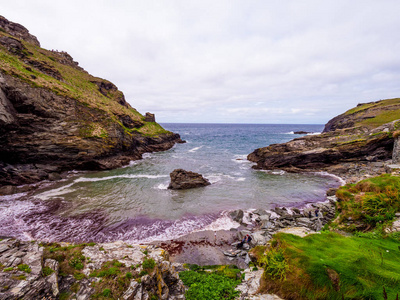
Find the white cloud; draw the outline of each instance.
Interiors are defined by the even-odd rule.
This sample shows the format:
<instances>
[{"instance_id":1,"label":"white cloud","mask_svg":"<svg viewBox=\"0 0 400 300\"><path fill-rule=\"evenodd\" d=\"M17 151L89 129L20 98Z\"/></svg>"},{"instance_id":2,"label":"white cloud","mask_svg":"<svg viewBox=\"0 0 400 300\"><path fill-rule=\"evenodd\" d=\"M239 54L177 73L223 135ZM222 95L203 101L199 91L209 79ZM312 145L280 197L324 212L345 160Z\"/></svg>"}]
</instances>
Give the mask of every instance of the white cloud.
<instances>
[{"instance_id":1,"label":"white cloud","mask_svg":"<svg viewBox=\"0 0 400 300\"><path fill-rule=\"evenodd\" d=\"M400 8L400 1L343 1L250 1L186 1L182 0L160 1L117 1L69 1L67 5L48 0L35 1L15 0L2 3L2 15L27 27L41 42L43 47L67 51L86 69L95 76L106 78L115 83L125 94L128 101L141 112L150 111L155 112L160 122L240 122L263 123L324 123L358 103L399 96L400 44L397 37L400 27L400 20L397 15Z\"/></svg>"}]
</instances>

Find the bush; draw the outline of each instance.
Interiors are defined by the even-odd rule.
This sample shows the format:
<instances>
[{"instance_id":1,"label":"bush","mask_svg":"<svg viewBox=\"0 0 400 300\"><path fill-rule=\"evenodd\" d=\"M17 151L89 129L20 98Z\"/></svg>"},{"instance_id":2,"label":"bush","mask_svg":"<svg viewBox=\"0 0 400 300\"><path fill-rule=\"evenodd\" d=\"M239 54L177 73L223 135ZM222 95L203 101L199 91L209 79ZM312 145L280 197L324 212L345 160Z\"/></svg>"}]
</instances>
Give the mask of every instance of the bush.
<instances>
[{"instance_id":1,"label":"bush","mask_svg":"<svg viewBox=\"0 0 400 300\"><path fill-rule=\"evenodd\" d=\"M143 269L149 270L153 270L156 264L153 258L145 258L142 264Z\"/></svg>"},{"instance_id":2,"label":"bush","mask_svg":"<svg viewBox=\"0 0 400 300\"><path fill-rule=\"evenodd\" d=\"M286 274L289 268L289 266L285 258L283 250L281 248L275 249L277 248L271 248L259 259L259 263L264 266L264 275L272 278L273 279L277 279L282 281L286 280Z\"/></svg>"},{"instance_id":3,"label":"bush","mask_svg":"<svg viewBox=\"0 0 400 300\"><path fill-rule=\"evenodd\" d=\"M18 270L28 273L31 273L31 268L26 264L21 264L17 266Z\"/></svg>"},{"instance_id":4,"label":"bush","mask_svg":"<svg viewBox=\"0 0 400 300\"><path fill-rule=\"evenodd\" d=\"M214 273L206 273L208 272L201 273L194 271L182 271L179 275L184 284L189 287L185 295L187 300L197 300L210 299L208 300L233 299L240 294L234 289L239 282L240 284L240 280L236 280L225 276Z\"/></svg>"}]
</instances>

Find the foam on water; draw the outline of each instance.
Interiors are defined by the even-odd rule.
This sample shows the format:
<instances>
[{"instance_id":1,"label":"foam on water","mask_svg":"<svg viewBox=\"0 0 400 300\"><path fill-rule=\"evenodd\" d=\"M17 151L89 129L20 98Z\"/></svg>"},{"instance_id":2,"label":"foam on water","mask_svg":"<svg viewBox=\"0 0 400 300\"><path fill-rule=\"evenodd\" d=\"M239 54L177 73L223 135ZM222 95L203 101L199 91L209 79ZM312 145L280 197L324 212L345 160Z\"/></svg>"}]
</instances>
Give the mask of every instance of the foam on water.
<instances>
[{"instance_id":1,"label":"foam on water","mask_svg":"<svg viewBox=\"0 0 400 300\"><path fill-rule=\"evenodd\" d=\"M196 147L189 150L189 152L193 152L191 153L195 152L200 149L203 148L203 144L202 146Z\"/></svg>"}]
</instances>

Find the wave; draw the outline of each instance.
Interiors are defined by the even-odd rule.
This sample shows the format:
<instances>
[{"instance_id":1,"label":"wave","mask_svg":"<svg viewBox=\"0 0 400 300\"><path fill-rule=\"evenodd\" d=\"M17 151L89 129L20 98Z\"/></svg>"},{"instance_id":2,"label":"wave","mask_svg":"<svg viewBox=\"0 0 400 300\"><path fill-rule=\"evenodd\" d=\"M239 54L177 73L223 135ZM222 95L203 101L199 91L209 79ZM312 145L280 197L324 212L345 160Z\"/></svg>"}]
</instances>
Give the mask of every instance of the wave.
<instances>
[{"instance_id":1,"label":"wave","mask_svg":"<svg viewBox=\"0 0 400 300\"><path fill-rule=\"evenodd\" d=\"M318 135L322 133L320 132L312 132L310 133L306 134L308 135Z\"/></svg>"},{"instance_id":2,"label":"wave","mask_svg":"<svg viewBox=\"0 0 400 300\"><path fill-rule=\"evenodd\" d=\"M341 185L345 185L346 183L346 181L342 178L338 176L324 171L319 171L321 172L314 172L312 173L320 176L329 177L330 177L335 179L339 181Z\"/></svg>"},{"instance_id":3,"label":"wave","mask_svg":"<svg viewBox=\"0 0 400 300\"><path fill-rule=\"evenodd\" d=\"M191 153L195 152L203 147L203 144L202 146L196 147L189 150L189 152L193 152Z\"/></svg>"},{"instance_id":4,"label":"wave","mask_svg":"<svg viewBox=\"0 0 400 300\"><path fill-rule=\"evenodd\" d=\"M294 131L289 131L291 132L283 133L286 134L294 134Z\"/></svg>"},{"instance_id":5,"label":"wave","mask_svg":"<svg viewBox=\"0 0 400 300\"><path fill-rule=\"evenodd\" d=\"M145 178L150 179L162 178L169 177L169 175L156 175L136 174L138 175L132 174L127 174L123 175L119 175L102 177L91 178L83 177L78 178L73 182L93 182L109 180L120 178L129 179Z\"/></svg>"},{"instance_id":6,"label":"wave","mask_svg":"<svg viewBox=\"0 0 400 300\"><path fill-rule=\"evenodd\" d=\"M77 188L71 188L76 184L82 182L93 182L104 181L121 178L126 179L134 179L145 178L150 179L165 178L170 176L168 175L154 175L140 174L136 175L132 174L127 174L123 175L119 175L102 177L87 178L89 177L80 177L76 179L71 183L64 186L46 191L36 195L33 197L42 200L47 200L51 198L66 194L73 192L77 190Z\"/></svg>"}]
</instances>

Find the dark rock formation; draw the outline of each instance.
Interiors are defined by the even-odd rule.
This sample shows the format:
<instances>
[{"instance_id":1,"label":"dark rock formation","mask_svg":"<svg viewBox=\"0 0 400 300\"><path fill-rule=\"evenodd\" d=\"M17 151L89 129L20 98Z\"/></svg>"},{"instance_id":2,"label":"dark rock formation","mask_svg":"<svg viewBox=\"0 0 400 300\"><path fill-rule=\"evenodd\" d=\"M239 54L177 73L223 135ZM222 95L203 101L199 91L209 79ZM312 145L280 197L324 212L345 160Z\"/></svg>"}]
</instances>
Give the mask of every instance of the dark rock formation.
<instances>
[{"instance_id":1,"label":"dark rock formation","mask_svg":"<svg viewBox=\"0 0 400 300\"><path fill-rule=\"evenodd\" d=\"M329 132L334 131L337 129L342 129L349 128L362 125L372 128L394 120L398 118L394 117L399 114L392 113L393 117L390 119L390 111L394 112L400 110L400 101L399 97L394 99L382 100L374 102L364 103L358 104L356 108L351 109L344 113L331 119L325 126L323 132ZM377 119L380 117L380 120Z\"/></svg>"},{"instance_id":2,"label":"dark rock formation","mask_svg":"<svg viewBox=\"0 0 400 300\"><path fill-rule=\"evenodd\" d=\"M0 185L18 185L37 182L44 179L57 180L61 172L73 169L88 170L101 170L119 167L133 160L140 159L144 152L165 151L178 142L182 142L179 135L165 130L156 123L149 125L145 118L127 103L122 92L113 84L106 80L94 77L79 67L67 52L49 51L39 47L39 42L22 26L8 21L0 16L0 52L11 59L1 64L0 71Z\"/></svg>"},{"instance_id":3,"label":"dark rock formation","mask_svg":"<svg viewBox=\"0 0 400 300\"><path fill-rule=\"evenodd\" d=\"M301 131L295 131L294 134L308 134L313 132Z\"/></svg>"},{"instance_id":4,"label":"dark rock formation","mask_svg":"<svg viewBox=\"0 0 400 300\"><path fill-rule=\"evenodd\" d=\"M151 113L147 112L146 111L145 118L145 122L155 122L155 115Z\"/></svg>"},{"instance_id":5,"label":"dark rock formation","mask_svg":"<svg viewBox=\"0 0 400 300\"><path fill-rule=\"evenodd\" d=\"M365 127L347 128L325 133L318 135L306 136L281 144L274 144L264 148L257 149L252 153L247 156L249 160L257 163L256 169L282 169L291 172L324 170L331 171L336 174L346 172L348 168L345 164L363 162L368 163L388 160L392 158L393 140L391 132L394 128L395 121L371 130ZM343 170L335 167L341 166Z\"/></svg>"},{"instance_id":6,"label":"dark rock formation","mask_svg":"<svg viewBox=\"0 0 400 300\"><path fill-rule=\"evenodd\" d=\"M211 183L200 174L189 171L186 171L182 169L176 169L171 173L170 174L171 182L169 186L167 187L170 189L187 189L201 187L209 185Z\"/></svg>"},{"instance_id":7,"label":"dark rock formation","mask_svg":"<svg viewBox=\"0 0 400 300\"><path fill-rule=\"evenodd\" d=\"M30 34L28 30L23 26L19 24L12 22L8 20L2 16L0 16L0 28L1 28L6 32L11 35L16 37L16 38L24 40L30 43L40 47L40 44L36 37Z\"/></svg>"}]
</instances>

